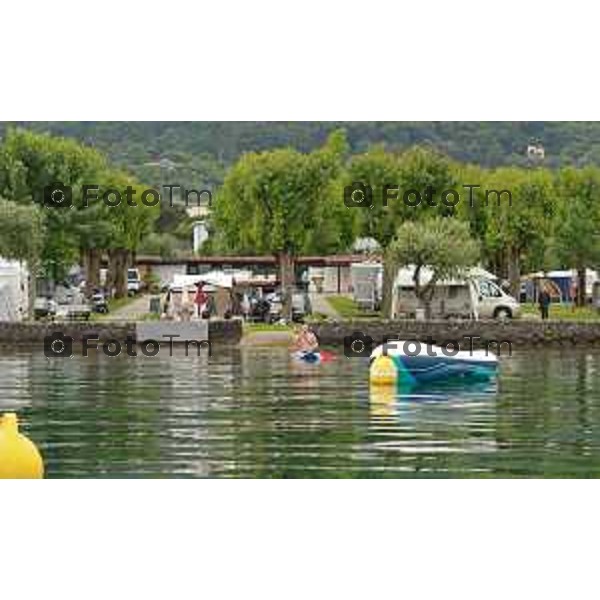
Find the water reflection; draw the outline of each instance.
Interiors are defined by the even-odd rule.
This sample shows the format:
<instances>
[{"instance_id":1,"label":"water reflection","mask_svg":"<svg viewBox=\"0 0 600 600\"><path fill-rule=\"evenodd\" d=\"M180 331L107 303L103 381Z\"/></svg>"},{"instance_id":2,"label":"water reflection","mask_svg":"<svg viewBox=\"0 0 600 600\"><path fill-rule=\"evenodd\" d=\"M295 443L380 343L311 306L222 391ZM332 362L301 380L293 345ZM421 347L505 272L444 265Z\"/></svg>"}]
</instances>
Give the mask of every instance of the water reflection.
<instances>
[{"instance_id":1,"label":"water reflection","mask_svg":"<svg viewBox=\"0 0 600 600\"><path fill-rule=\"evenodd\" d=\"M328 364L312 365L291 361L285 350L276 348L221 349L212 356L173 356L108 358L103 355L47 360L39 349L0 354L0 410L17 410L26 432L41 446L50 477L185 477L222 476L251 477L496 476L600 476L600 365L598 355L587 349L524 352L502 360L498 385L398 390L369 388L367 361L341 358Z\"/></svg>"},{"instance_id":2,"label":"water reflection","mask_svg":"<svg viewBox=\"0 0 600 600\"><path fill-rule=\"evenodd\" d=\"M32 395L29 384L31 380L30 375L30 366L31 362L26 357L12 356L4 356L0 354L0 412L5 411L16 411L30 404Z\"/></svg>"}]
</instances>

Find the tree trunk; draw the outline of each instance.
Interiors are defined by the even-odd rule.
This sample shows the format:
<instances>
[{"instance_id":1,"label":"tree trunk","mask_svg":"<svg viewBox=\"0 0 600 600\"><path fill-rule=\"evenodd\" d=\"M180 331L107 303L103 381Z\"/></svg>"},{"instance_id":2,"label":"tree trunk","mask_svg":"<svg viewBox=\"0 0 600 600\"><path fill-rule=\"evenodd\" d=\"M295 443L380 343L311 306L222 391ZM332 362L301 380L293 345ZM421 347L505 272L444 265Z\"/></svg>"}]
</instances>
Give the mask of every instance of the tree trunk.
<instances>
[{"instance_id":1,"label":"tree trunk","mask_svg":"<svg viewBox=\"0 0 600 600\"><path fill-rule=\"evenodd\" d=\"M582 307L586 306L586 271L585 267L579 267L577 270L577 293L576 302L577 306Z\"/></svg>"},{"instance_id":2,"label":"tree trunk","mask_svg":"<svg viewBox=\"0 0 600 600\"><path fill-rule=\"evenodd\" d=\"M493 270L493 272L505 279L508 279L508 272L507 259L506 252L500 251L496 251L494 260L495 262L495 267Z\"/></svg>"},{"instance_id":3,"label":"tree trunk","mask_svg":"<svg viewBox=\"0 0 600 600\"><path fill-rule=\"evenodd\" d=\"M394 315L392 314L394 290L394 283L395 277L394 268L389 259L384 258L384 266L382 288L382 303L381 310L383 318L391 319Z\"/></svg>"},{"instance_id":4,"label":"tree trunk","mask_svg":"<svg viewBox=\"0 0 600 600\"><path fill-rule=\"evenodd\" d=\"M428 318L427 312L427 308L424 299L424 294L423 290L421 286L420 279L421 265L417 265L413 274L413 280L415 287L414 293L417 300L419 309L423 308L425 311L426 318Z\"/></svg>"},{"instance_id":5,"label":"tree trunk","mask_svg":"<svg viewBox=\"0 0 600 600\"><path fill-rule=\"evenodd\" d=\"M110 290L114 289L114 298L121 298L127 296L127 273L129 253L127 249L121 248L108 250L109 258L109 267L107 275L107 286Z\"/></svg>"},{"instance_id":6,"label":"tree trunk","mask_svg":"<svg viewBox=\"0 0 600 600\"><path fill-rule=\"evenodd\" d=\"M39 262L36 260L32 260L25 263L28 272L27 287L27 318L30 319L34 316L34 302L37 295L37 276L39 269Z\"/></svg>"},{"instance_id":7,"label":"tree trunk","mask_svg":"<svg viewBox=\"0 0 600 600\"><path fill-rule=\"evenodd\" d=\"M129 254L126 249L117 249L116 267L115 290L115 298L121 298L128 296L127 274Z\"/></svg>"},{"instance_id":8,"label":"tree trunk","mask_svg":"<svg viewBox=\"0 0 600 600\"><path fill-rule=\"evenodd\" d=\"M86 292L88 296L93 293L94 289L99 288L99 279L101 259L101 250L94 248L89 248L84 251L84 264L85 270Z\"/></svg>"},{"instance_id":9,"label":"tree trunk","mask_svg":"<svg viewBox=\"0 0 600 600\"><path fill-rule=\"evenodd\" d=\"M508 276L511 295L518 299L520 296L520 288L521 284L520 279L520 254L518 249L514 247L509 247L508 252Z\"/></svg>"},{"instance_id":10,"label":"tree trunk","mask_svg":"<svg viewBox=\"0 0 600 600\"><path fill-rule=\"evenodd\" d=\"M111 249L107 250L108 260L106 275L105 280L105 286L107 290L110 297L114 297L114 292L116 277L116 271L117 267L116 262L116 251Z\"/></svg>"},{"instance_id":11,"label":"tree trunk","mask_svg":"<svg viewBox=\"0 0 600 600\"><path fill-rule=\"evenodd\" d=\"M420 307L424 309L425 320L431 320L432 316L432 302L435 294L436 278L432 277L430 281L425 286L421 287L419 280L419 285L415 282L416 287L419 291L418 298Z\"/></svg>"},{"instance_id":12,"label":"tree trunk","mask_svg":"<svg viewBox=\"0 0 600 600\"><path fill-rule=\"evenodd\" d=\"M292 290L295 278L294 265L294 260L291 254L284 252L282 252L277 255L280 269L280 275L282 291L282 320L291 321L292 317Z\"/></svg>"},{"instance_id":13,"label":"tree trunk","mask_svg":"<svg viewBox=\"0 0 600 600\"><path fill-rule=\"evenodd\" d=\"M429 321L432 317L432 307L431 309L432 300L430 299L424 299L423 303L424 303L424 311L425 320Z\"/></svg>"}]
</instances>

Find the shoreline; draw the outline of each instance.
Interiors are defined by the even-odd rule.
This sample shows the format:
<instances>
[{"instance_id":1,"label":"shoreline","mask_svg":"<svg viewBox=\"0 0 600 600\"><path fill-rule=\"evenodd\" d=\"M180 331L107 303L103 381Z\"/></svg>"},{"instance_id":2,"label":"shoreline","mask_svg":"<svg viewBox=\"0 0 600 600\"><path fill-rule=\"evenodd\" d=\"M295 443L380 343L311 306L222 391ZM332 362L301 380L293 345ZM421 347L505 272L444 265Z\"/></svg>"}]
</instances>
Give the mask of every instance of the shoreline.
<instances>
[{"instance_id":1,"label":"shoreline","mask_svg":"<svg viewBox=\"0 0 600 600\"><path fill-rule=\"evenodd\" d=\"M523 347L543 345L591 345L600 343L600 322L562 320L548 321L517 319L508 321L497 321L491 320L467 321L434 320L426 321L406 320L386 321L388 320L327 322L313 325L313 329L323 345L343 344L345 338L359 333L372 339L374 346L384 343L386 339L411 340L438 345L449 343L455 343L462 349L487 347L493 344L508 344L512 347Z\"/></svg>"},{"instance_id":2,"label":"shoreline","mask_svg":"<svg viewBox=\"0 0 600 600\"><path fill-rule=\"evenodd\" d=\"M382 344L386 338L427 342L437 345L456 341L460 347L481 347L491 343L509 343L515 347L543 345L591 345L600 343L600 322L561 320L550 320L546 321L519 319L512 321L427 321L405 320L388 321L378 320L346 320L312 323L311 327L323 345L342 345L345 338L358 333L372 338L374 345ZM180 323L171 324L165 321L115 321L103 320L86 322L77 321L31 322L0 322L0 345L24 346L43 342L45 337L59 331L79 342L86 336L92 335L103 341L115 339L123 342L128 336L137 339L151 329L159 329L168 333L179 329ZM187 339L206 339L206 331L210 342L245 347L290 345L294 334L291 328L256 330L245 327L240 319L188 322L192 329L198 329L198 335Z\"/></svg>"}]
</instances>

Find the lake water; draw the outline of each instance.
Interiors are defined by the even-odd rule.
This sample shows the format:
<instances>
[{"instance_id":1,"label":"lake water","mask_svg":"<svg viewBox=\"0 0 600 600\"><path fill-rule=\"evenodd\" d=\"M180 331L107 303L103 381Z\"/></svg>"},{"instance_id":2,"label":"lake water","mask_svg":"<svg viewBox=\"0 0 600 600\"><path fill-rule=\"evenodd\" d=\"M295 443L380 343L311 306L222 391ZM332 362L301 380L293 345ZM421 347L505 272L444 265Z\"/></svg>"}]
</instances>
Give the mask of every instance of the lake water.
<instances>
[{"instance_id":1,"label":"lake water","mask_svg":"<svg viewBox=\"0 0 600 600\"><path fill-rule=\"evenodd\" d=\"M23 431L37 443L43 453L48 477L548 477L559 476L590 477L600 476L600 357L591 349L537 349L502 357L499 381L492 389L460 388L405 394L369 393L367 360L341 358L322 365L305 365L291 361L285 348L213 349L213 356L185 357L183 353L147 358L93 356L49 360L37 349L0 352L0 411L17 410Z\"/></svg>"}]
</instances>

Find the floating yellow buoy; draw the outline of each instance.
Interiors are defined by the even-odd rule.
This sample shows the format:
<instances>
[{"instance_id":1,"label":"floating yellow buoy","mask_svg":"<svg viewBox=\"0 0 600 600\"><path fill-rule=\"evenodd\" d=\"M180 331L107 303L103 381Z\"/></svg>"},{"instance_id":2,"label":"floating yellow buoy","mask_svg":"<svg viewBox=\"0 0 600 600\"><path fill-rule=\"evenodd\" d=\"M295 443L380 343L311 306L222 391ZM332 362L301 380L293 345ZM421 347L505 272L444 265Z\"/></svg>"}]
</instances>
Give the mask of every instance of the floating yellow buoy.
<instances>
[{"instance_id":1,"label":"floating yellow buoy","mask_svg":"<svg viewBox=\"0 0 600 600\"><path fill-rule=\"evenodd\" d=\"M0 479L26 479L43 478L44 470L42 457L34 443L25 436L19 433L17 415L13 413L7 413L0 417Z\"/></svg>"},{"instance_id":2,"label":"floating yellow buoy","mask_svg":"<svg viewBox=\"0 0 600 600\"><path fill-rule=\"evenodd\" d=\"M394 385L397 380L397 370L396 365L392 358L386 355L377 356L370 367L370 383L376 385Z\"/></svg>"}]
</instances>

